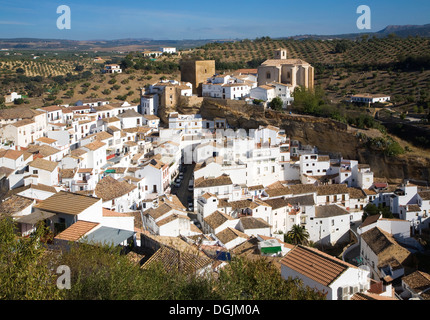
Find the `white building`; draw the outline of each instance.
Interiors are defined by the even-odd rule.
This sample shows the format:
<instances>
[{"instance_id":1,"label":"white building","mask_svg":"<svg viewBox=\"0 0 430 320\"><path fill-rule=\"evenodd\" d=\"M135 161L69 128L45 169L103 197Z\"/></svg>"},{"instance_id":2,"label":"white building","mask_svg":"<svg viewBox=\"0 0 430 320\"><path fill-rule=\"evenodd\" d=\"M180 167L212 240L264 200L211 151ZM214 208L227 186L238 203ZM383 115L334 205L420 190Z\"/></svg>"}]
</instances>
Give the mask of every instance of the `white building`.
<instances>
[{"instance_id":1,"label":"white building","mask_svg":"<svg viewBox=\"0 0 430 320\"><path fill-rule=\"evenodd\" d=\"M115 74L116 73L122 73L122 70L120 66L116 64L107 64L109 65L105 65L104 72L105 73Z\"/></svg>"},{"instance_id":2,"label":"white building","mask_svg":"<svg viewBox=\"0 0 430 320\"><path fill-rule=\"evenodd\" d=\"M30 144L36 142L36 140L44 136L44 135L47 130L47 122L46 113L39 111L37 115L36 113L32 119L23 119L7 125L1 131L2 135L2 139L13 142L14 145L21 147L26 147Z\"/></svg>"},{"instance_id":3,"label":"white building","mask_svg":"<svg viewBox=\"0 0 430 320\"><path fill-rule=\"evenodd\" d=\"M59 184L59 166L58 168L59 163L47 160L41 158L37 158L29 163L29 171L30 175L28 179L28 183L25 185L32 184L42 184L50 186L55 186Z\"/></svg>"},{"instance_id":4,"label":"white building","mask_svg":"<svg viewBox=\"0 0 430 320\"><path fill-rule=\"evenodd\" d=\"M20 99L22 96L15 92L11 92L10 94L4 96L5 100L5 103L11 103L15 101L16 99Z\"/></svg>"},{"instance_id":5,"label":"white building","mask_svg":"<svg viewBox=\"0 0 430 320\"><path fill-rule=\"evenodd\" d=\"M363 261L370 269L372 278L377 279L382 279L388 275L394 280L404 275L404 267L408 266L411 262L412 256L411 252L406 249L395 240L394 236L378 227L374 227L369 230L362 233L360 237L360 257ZM392 271L397 270L396 273Z\"/></svg>"},{"instance_id":6,"label":"white building","mask_svg":"<svg viewBox=\"0 0 430 320\"><path fill-rule=\"evenodd\" d=\"M86 151L86 168L93 168L96 175L98 175L101 169L107 162L106 155L106 151L107 145L101 141L95 140L95 141L87 144L81 147L82 149Z\"/></svg>"},{"instance_id":7,"label":"white building","mask_svg":"<svg viewBox=\"0 0 430 320\"><path fill-rule=\"evenodd\" d=\"M145 93L141 88L141 99L140 108L139 112L144 115L156 115L158 114L159 102L159 95L155 93Z\"/></svg>"},{"instance_id":8,"label":"white building","mask_svg":"<svg viewBox=\"0 0 430 320\"><path fill-rule=\"evenodd\" d=\"M374 94L365 93L361 94L351 95L351 102L368 103L374 103L379 102L384 103L390 101L390 96L378 94Z\"/></svg>"},{"instance_id":9,"label":"white building","mask_svg":"<svg viewBox=\"0 0 430 320\"><path fill-rule=\"evenodd\" d=\"M304 285L322 293L326 293L326 300L351 300L354 294L367 292L370 288L369 271L354 266L320 251L309 247L298 245L288 252L281 261L281 276L286 280L290 278L302 280Z\"/></svg>"},{"instance_id":10,"label":"white building","mask_svg":"<svg viewBox=\"0 0 430 320\"><path fill-rule=\"evenodd\" d=\"M167 53L172 54L177 52L175 47L161 47L160 50L162 53Z\"/></svg>"}]
</instances>

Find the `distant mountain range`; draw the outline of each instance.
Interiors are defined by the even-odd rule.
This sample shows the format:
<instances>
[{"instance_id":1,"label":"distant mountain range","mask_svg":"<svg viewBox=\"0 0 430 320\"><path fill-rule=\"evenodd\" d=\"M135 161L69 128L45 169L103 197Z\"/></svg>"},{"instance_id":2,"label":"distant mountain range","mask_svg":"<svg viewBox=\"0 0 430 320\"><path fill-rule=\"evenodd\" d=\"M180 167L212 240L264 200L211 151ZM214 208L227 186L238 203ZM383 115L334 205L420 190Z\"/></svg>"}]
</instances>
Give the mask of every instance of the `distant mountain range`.
<instances>
[{"instance_id":1,"label":"distant mountain range","mask_svg":"<svg viewBox=\"0 0 430 320\"><path fill-rule=\"evenodd\" d=\"M346 34L326 35L298 35L290 37L285 37L283 38L296 39L319 39L323 40L330 39L355 39L364 35L374 36L379 37L385 37L391 34L394 34L399 37L417 36L426 37L430 37L430 24L426 24L424 25L390 25L383 29L379 31L375 32L370 32L350 33Z\"/></svg>"},{"instance_id":2,"label":"distant mountain range","mask_svg":"<svg viewBox=\"0 0 430 320\"><path fill-rule=\"evenodd\" d=\"M193 39L179 40L156 40L147 38L133 39L101 40L87 40L83 41L75 40L51 39L23 38L16 38L12 39L0 39L0 49L19 50L66 50L89 51L135 51L147 49L152 50L156 50L162 46L171 46L180 49L186 49L200 46L212 42L222 42L235 41L231 39L201 39L197 40ZM331 35L298 35L294 36L277 38L278 39L319 39L323 40L332 39L356 39L364 35L380 37L385 37L393 33L400 37L417 36L426 37L430 37L430 24L424 25L390 25L379 31L366 33L366 32Z\"/></svg>"}]
</instances>

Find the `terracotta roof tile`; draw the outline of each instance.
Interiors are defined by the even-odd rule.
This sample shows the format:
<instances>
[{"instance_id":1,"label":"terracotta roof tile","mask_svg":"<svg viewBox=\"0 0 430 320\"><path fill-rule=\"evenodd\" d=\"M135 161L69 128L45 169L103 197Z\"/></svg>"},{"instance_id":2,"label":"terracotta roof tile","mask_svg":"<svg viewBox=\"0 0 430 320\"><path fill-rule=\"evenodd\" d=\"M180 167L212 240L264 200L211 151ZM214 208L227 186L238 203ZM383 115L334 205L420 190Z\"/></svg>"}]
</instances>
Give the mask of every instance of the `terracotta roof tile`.
<instances>
[{"instance_id":1,"label":"terracotta roof tile","mask_svg":"<svg viewBox=\"0 0 430 320\"><path fill-rule=\"evenodd\" d=\"M72 241L77 241L83 237L92 230L100 224L98 223L91 222L80 220L79 220L66 229L55 237L55 239L59 240Z\"/></svg>"},{"instance_id":2,"label":"terracotta roof tile","mask_svg":"<svg viewBox=\"0 0 430 320\"><path fill-rule=\"evenodd\" d=\"M281 260L281 264L325 286L329 286L334 281L351 266L355 268L354 266L348 264L341 260L324 253L318 250L298 245L286 254L284 258Z\"/></svg>"},{"instance_id":3,"label":"terracotta roof tile","mask_svg":"<svg viewBox=\"0 0 430 320\"><path fill-rule=\"evenodd\" d=\"M61 191L57 193L44 200L40 201L41 202L33 207L45 211L57 213L63 213L73 215L79 214L86 209L98 202L101 199L92 197L64 191Z\"/></svg>"}]
</instances>

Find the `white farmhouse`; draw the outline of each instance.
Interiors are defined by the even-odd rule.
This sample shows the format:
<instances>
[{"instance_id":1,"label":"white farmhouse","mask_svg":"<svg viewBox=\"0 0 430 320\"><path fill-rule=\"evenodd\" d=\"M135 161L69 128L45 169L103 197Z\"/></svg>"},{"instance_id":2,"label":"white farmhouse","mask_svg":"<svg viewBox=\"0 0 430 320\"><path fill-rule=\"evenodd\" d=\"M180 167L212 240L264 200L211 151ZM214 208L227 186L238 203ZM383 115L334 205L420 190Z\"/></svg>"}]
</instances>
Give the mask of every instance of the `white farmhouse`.
<instances>
[{"instance_id":1,"label":"white farmhouse","mask_svg":"<svg viewBox=\"0 0 430 320\"><path fill-rule=\"evenodd\" d=\"M20 99L22 96L15 92L11 92L10 94L4 96L5 100L5 103L11 103L15 101L16 99Z\"/></svg>"}]
</instances>

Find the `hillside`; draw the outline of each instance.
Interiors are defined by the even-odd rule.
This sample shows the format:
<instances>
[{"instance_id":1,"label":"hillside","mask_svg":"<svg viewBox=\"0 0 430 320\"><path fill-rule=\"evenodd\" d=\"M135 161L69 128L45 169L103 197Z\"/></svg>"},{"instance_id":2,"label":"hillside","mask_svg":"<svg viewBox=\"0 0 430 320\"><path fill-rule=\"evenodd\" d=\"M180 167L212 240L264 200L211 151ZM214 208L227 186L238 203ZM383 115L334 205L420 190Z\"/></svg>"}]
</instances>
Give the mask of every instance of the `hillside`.
<instances>
[{"instance_id":1,"label":"hillside","mask_svg":"<svg viewBox=\"0 0 430 320\"><path fill-rule=\"evenodd\" d=\"M352 94L368 92L373 93L382 93L390 95L395 104L402 107L402 112L411 111L414 106L425 97L427 102L430 89L430 39L419 37L403 38L392 36L381 38L370 38L363 34L359 40L299 40L289 39L277 40L266 37L254 40L244 40L231 43L212 43L193 50L192 55L205 59L214 59L217 63L217 68L221 71L229 71L240 68L256 68L263 61L272 57L274 49L282 47L288 49L288 57L302 59L312 64L315 68L315 84L327 92L329 99L335 102L339 102Z\"/></svg>"}]
</instances>

